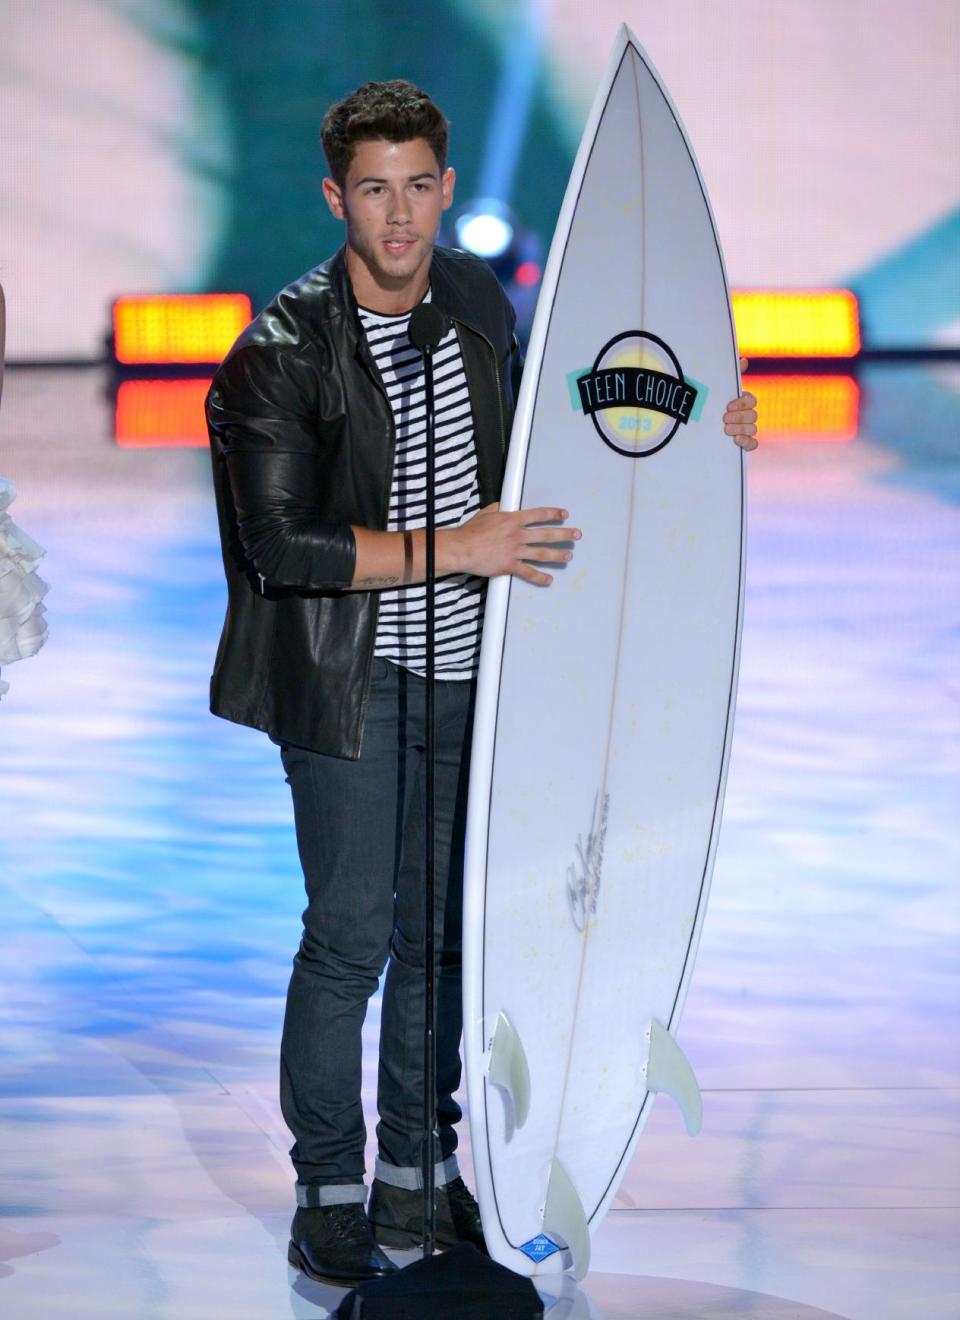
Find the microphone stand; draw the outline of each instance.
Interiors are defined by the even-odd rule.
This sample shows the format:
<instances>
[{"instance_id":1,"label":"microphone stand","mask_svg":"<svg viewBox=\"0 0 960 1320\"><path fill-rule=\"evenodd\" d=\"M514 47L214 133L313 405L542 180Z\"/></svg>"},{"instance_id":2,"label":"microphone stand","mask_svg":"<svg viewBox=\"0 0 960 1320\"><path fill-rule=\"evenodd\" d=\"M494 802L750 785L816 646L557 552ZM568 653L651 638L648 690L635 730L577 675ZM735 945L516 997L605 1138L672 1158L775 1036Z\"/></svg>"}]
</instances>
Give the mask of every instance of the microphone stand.
<instances>
[{"instance_id":1,"label":"microphone stand","mask_svg":"<svg viewBox=\"0 0 960 1320\"><path fill-rule=\"evenodd\" d=\"M435 1227L436 1045L435 904L436 886L435 863L435 593L436 571L435 448L435 407L433 353L446 332L447 320L436 306L424 302L415 310L410 323L411 342L422 351L424 366L426 469L426 638L425 723L426 759L425 827L425 975L424 1084L423 1107L424 1139L422 1162L423 1203L423 1258L431 1257L435 1250Z\"/></svg>"}]
</instances>

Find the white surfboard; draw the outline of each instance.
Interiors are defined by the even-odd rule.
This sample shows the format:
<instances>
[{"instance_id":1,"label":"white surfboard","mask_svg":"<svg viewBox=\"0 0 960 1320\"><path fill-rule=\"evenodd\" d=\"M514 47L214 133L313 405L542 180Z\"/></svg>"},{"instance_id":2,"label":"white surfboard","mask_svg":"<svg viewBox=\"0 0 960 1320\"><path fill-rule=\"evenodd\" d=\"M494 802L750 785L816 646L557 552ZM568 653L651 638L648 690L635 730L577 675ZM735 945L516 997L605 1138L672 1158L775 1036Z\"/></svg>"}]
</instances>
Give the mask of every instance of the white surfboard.
<instances>
[{"instance_id":1,"label":"white surfboard","mask_svg":"<svg viewBox=\"0 0 960 1320\"><path fill-rule=\"evenodd\" d=\"M699 1128L701 1095L675 1037L703 922L721 814L737 681L744 553L743 454L722 431L723 406L740 391L731 308L722 257L702 177L670 97L634 36L622 27L576 158L544 276L508 459L502 507L564 505L583 534L570 563L546 590L506 577L490 583L482 648L468 821L464 948L465 1059L476 1184L486 1240L495 1259L528 1276L568 1268L581 1278L589 1264L590 1238L610 1205L658 1090L676 1097L691 1133Z\"/></svg>"}]
</instances>

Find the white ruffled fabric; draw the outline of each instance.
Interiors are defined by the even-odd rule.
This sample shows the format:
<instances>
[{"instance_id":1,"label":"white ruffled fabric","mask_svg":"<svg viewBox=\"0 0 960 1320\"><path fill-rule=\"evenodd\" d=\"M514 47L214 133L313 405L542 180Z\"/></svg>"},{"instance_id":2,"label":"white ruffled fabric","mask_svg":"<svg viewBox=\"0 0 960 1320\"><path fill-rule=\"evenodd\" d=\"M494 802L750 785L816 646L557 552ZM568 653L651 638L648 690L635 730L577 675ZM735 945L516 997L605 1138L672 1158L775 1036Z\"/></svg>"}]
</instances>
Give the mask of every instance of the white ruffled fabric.
<instances>
[{"instance_id":1,"label":"white ruffled fabric","mask_svg":"<svg viewBox=\"0 0 960 1320\"><path fill-rule=\"evenodd\" d=\"M0 664L7 664L33 655L42 646L48 635L43 599L49 586L33 571L46 551L18 527L6 511L16 495L12 481L0 477ZM0 679L0 697L8 690L10 685Z\"/></svg>"}]
</instances>

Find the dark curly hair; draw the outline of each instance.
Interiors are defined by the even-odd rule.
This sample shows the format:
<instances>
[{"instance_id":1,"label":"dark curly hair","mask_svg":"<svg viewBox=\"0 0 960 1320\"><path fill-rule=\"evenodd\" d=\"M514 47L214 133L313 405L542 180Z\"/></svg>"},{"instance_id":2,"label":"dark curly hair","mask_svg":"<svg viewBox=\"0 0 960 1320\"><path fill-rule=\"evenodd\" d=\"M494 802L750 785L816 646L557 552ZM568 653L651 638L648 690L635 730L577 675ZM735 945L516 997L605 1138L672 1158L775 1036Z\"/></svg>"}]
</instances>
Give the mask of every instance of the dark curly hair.
<instances>
[{"instance_id":1,"label":"dark curly hair","mask_svg":"<svg viewBox=\"0 0 960 1320\"><path fill-rule=\"evenodd\" d=\"M428 142L437 160L441 173L445 170L448 141L448 121L424 90L405 80L393 80L366 83L327 111L322 122L321 140L333 180L342 187L356 147L362 141L384 139L391 142L404 142L422 138Z\"/></svg>"}]
</instances>

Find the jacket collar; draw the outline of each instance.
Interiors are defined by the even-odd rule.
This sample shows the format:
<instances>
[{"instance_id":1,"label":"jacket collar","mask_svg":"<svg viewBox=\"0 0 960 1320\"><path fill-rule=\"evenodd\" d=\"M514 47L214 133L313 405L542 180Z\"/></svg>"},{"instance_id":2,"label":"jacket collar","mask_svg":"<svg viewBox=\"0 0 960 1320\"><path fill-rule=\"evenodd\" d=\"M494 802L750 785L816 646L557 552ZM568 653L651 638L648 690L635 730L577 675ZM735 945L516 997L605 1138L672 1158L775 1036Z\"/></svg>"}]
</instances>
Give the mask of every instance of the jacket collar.
<instances>
[{"instance_id":1,"label":"jacket collar","mask_svg":"<svg viewBox=\"0 0 960 1320\"><path fill-rule=\"evenodd\" d=\"M475 311L463 296L448 270L449 260L442 248L435 247L430 268L430 285L432 293L432 301L454 320L481 334L485 333ZM346 313L346 326L355 343L361 342L362 329L360 324L357 303L346 266L344 245L332 256L327 264L327 272L331 290L336 300Z\"/></svg>"}]
</instances>

